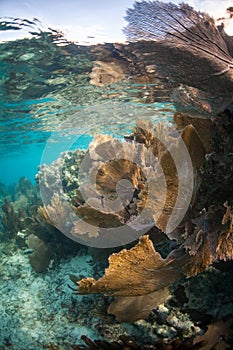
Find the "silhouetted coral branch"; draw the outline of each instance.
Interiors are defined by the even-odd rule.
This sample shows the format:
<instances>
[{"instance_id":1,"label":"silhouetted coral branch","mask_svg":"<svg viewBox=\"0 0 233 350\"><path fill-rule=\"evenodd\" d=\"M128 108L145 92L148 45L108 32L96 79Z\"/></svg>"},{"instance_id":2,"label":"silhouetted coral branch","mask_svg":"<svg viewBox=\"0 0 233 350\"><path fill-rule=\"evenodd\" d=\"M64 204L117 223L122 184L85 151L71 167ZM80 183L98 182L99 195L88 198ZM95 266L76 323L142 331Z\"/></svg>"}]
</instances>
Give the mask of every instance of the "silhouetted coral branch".
<instances>
[{"instance_id":1,"label":"silhouetted coral branch","mask_svg":"<svg viewBox=\"0 0 233 350\"><path fill-rule=\"evenodd\" d=\"M226 90L230 89L232 95L233 87L233 62L226 43L223 36L215 25L213 19L207 14L197 12L189 6L183 3L178 6L171 3L164 3L159 1L141 2L136 2L133 9L128 9L126 19L129 23L124 31L130 42L135 41L139 41L129 45L131 50L134 54L143 57L144 65L153 61L157 71L164 76L170 77L172 81L201 89L210 93L227 95Z\"/></svg>"}]
</instances>

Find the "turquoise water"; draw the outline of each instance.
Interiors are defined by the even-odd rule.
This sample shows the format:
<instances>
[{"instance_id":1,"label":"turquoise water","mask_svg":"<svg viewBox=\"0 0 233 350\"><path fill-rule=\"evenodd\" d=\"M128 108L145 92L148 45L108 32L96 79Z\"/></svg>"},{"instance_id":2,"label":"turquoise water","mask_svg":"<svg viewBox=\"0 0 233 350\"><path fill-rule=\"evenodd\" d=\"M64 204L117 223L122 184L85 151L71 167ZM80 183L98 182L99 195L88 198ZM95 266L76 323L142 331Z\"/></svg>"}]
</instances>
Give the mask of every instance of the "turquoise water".
<instances>
[{"instance_id":1,"label":"turquoise water","mask_svg":"<svg viewBox=\"0 0 233 350\"><path fill-rule=\"evenodd\" d=\"M26 39L9 42L1 42L0 47L0 131L0 165L1 169L0 182L10 185L17 182L20 177L25 176L34 181L35 175L48 139L61 123L66 121L77 113L76 130L77 140L72 147L87 148L92 137L100 131L121 137L130 130L138 118L144 118L147 108L154 120L167 120L172 117L173 107L169 101L144 103L143 99L147 90L151 86L144 84L133 84L127 81L103 87L94 86L89 83L90 79L89 75L94 65L93 58L87 47L81 47L67 42L61 46L62 39L50 32L34 34L31 39ZM54 152L50 152L48 163L56 159L61 150L65 150L61 143L66 142L65 138L57 140L53 146ZM84 132L86 136L79 138ZM98 116L92 116L96 112ZM165 107L168 111L164 112Z\"/></svg>"},{"instance_id":2,"label":"turquoise water","mask_svg":"<svg viewBox=\"0 0 233 350\"><path fill-rule=\"evenodd\" d=\"M81 46L68 42L60 32L42 26L38 20L0 19L0 31L27 29L32 33L29 38L0 43L0 319L0 350L31 350L132 349L199 348L198 342L203 338L205 347L228 349L232 338L233 311L232 288L232 232L232 111L230 107L219 114L213 109L213 120L204 120L204 102L195 89L189 96L189 89L170 91L172 84L168 78L157 80L157 72L141 52L128 52L125 46L118 51L116 45ZM180 26L185 7L178 9L170 3L163 8L172 21L176 15ZM180 117L182 138L172 125L175 110L191 113ZM199 26L203 20L202 14L194 14ZM160 19L161 1L148 6L157 6ZM207 42L205 20L202 34ZM135 130L138 120L150 120L151 124L140 122ZM135 4L140 8L149 5L145 2ZM119 63L122 54L128 64ZM192 123L183 129L186 119ZM135 53L133 60L128 59Z\"/></svg>"},{"instance_id":3,"label":"turquoise water","mask_svg":"<svg viewBox=\"0 0 233 350\"><path fill-rule=\"evenodd\" d=\"M151 88L150 84L135 84L129 80L105 86L90 85L90 74L95 63L89 48L68 43L61 37L48 30L48 32L35 32L30 39L26 39L0 43L0 198L1 212L0 235L1 275L0 294L0 349L26 350L33 349L74 349L81 341L82 334L93 339L105 338L111 341L117 339L122 333L134 336L139 340L148 341L147 329L153 327L149 323L139 329L136 325L121 324L106 313L107 304L105 298L92 296L77 296L69 276L100 276L107 264L108 251L101 250L100 259L95 260L94 255L100 252L89 252L87 248L68 238L43 220L38 209L42 204L35 178L40 165L53 163L64 151L79 149L87 150L94 137L100 134L110 135L120 139L130 134L138 119L146 119L154 122L171 120L175 109L171 101L152 101L147 98ZM70 168L74 178L71 183L65 182L70 191L75 183L77 166L73 163ZM3 21L0 28L5 30L7 25ZM52 178L51 188L57 179ZM30 244L30 236L34 244Z\"/></svg>"}]
</instances>

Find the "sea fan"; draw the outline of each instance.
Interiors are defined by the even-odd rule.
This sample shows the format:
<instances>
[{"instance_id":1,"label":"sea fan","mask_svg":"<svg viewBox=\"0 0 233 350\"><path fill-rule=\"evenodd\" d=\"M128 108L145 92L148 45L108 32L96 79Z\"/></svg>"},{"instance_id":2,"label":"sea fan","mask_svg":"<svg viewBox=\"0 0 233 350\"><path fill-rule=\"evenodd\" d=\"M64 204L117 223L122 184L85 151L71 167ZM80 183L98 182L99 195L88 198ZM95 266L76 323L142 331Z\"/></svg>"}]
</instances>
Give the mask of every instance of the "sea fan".
<instances>
[{"instance_id":1,"label":"sea fan","mask_svg":"<svg viewBox=\"0 0 233 350\"><path fill-rule=\"evenodd\" d=\"M164 76L169 77L171 81L198 88L216 95L221 94L226 94L227 89L232 96L233 88L233 60L228 50L228 46L222 34L215 25L213 20L208 14L197 12L189 6L183 3L178 6L174 4L157 1L149 2L143 1L135 3L134 8L127 11L126 19L129 23L124 32L131 43L129 45L133 53L142 55L145 63L155 64L158 72Z\"/></svg>"}]
</instances>

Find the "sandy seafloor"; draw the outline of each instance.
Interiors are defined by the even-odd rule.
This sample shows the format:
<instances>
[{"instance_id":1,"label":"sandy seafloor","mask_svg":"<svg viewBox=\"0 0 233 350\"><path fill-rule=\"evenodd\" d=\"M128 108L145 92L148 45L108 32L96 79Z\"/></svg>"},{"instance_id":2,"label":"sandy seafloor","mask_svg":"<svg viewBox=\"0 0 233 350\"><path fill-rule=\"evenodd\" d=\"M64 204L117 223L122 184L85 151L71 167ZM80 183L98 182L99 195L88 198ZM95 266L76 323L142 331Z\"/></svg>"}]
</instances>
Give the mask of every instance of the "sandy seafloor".
<instances>
[{"instance_id":1,"label":"sandy seafloor","mask_svg":"<svg viewBox=\"0 0 233 350\"><path fill-rule=\"evenodd\" d=\"M46 344L64 342L64 338L67 342L77 342L82 334L87 334L91 336L94 334L88 322L88 310L85 309L88 302L86 297L80 296L75 296L73 291L69 287L70 282L69 277L69 273L83 273L92 274L92 269L89 263L90 256L82 255L61 262L55 269L51 267L46 274L36 274L32 269L28 260L27 251L13 248L11 252L4 244L1 247L1 297L0 302L1 306L0 327L0 343L1 349L9 348L16 349L40 349L44 348ZM81 317L77 316L76 323L72 322L72 309L70 314L68 309L72 308L72 302L80 311ZM94 326L94 318L92 321Z\"/></svg>"}]
</instances>

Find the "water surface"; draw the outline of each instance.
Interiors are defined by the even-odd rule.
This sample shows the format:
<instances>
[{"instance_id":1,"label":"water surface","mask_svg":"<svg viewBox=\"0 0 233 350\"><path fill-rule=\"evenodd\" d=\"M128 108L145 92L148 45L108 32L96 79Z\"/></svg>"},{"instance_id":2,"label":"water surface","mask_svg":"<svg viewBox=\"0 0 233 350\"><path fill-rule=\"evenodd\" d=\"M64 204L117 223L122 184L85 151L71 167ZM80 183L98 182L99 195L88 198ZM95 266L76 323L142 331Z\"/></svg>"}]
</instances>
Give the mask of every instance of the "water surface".
<instances>
[{"instance_id":1,"label":"water surface","mask_svg":"<svg viewBox=\"0 0 233 350\"><path fill-rule=\"evenodd\" d=\"M61 123L68 120L76 120L76 126L77 138L79 138L78 127L80 123L80 134L87 134L87 138L80 139L73 147L87 148L90 140L88 136L109 129L113 135L124 135L134 125L136 119L145 117L145 112L147 108L153 120L166 120L172 117L174 107L168 101L145 103L145 93L149 87L145 84L132 84L132 82L126 81L102 87L90 85L90 74L94 65L94 57L87 46L81 46L70 43L59 32L49 29L42 31L40 21L16 20L5 19L1 21L0 27L3 32L10 29L19 30L28 27L31 34L31 38L0 43L0 131L0 164L1 168L0 181L9 184L15 183L22 176L26 176L33 181L45 146L48 139ZM54 144L54 161L59 152Z\"/></svg>"}]
</instances>

